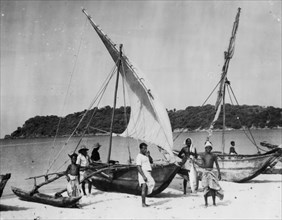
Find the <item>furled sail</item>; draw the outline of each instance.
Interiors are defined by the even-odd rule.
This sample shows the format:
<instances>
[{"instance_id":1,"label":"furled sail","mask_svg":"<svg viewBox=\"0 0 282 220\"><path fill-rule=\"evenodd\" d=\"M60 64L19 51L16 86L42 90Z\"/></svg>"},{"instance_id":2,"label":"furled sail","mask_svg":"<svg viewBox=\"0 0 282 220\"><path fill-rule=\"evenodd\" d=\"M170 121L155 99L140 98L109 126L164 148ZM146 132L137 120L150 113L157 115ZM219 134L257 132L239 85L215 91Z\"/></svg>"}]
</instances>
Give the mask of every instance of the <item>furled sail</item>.
<instances>
[{"instance_id":1,"label":"furled sail","mask_svg":"<svg viewBox=\"0 0 282 220\"><path fill-rule=\"evenodd\" d=\"M131 109L130 119L126 130L120 136L126 136L141 140L162 147L173 159L173 151L172 153L173 143L172 131L169 118L165 108L162 105L154 91L154 90L143 74L136 67L135 68L124 54L121 56L122 65L120 73L124 80L129 98ZM119 56L119 52L116 46L102 30L96 25L88 14L84 11L91 24L103 42L115 63L117 63Z\"/></svg>"},{"instance_id":2,"label":"furled sail","mask_svg":"<svg viewBox=\"0 0 282 220\"><path fill-rule=\"evenodd\" d=\"M240 8L238 8L238 12L235 19L229 44L228 49L228 50L224 52L224 57L225 61L223 66L222 71L220 82L217 99L215 104L215 108L216 112L215 116L212 122L208 131L209 135L207 136L210 137L211 136L214 125L218 118L221 111L221 108L223 103L225 84L227 80L227 73L229 65L229 63L232 57L233 57L235 46L236 33L239 25Z\"/></svg>"}]
</instances>

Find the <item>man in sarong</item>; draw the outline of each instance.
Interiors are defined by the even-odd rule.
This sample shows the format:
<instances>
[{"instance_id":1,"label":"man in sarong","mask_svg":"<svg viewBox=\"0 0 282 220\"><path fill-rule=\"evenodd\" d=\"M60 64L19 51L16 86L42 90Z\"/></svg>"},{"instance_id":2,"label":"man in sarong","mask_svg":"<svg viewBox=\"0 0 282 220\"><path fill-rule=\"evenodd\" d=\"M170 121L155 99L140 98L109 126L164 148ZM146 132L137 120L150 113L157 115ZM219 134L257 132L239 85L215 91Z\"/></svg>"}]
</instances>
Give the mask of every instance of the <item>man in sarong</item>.
<instances>
[{"instance_id":1,"label":"man in sarong","mask_svg":"<svg viewBox=\"0 0 282 220\"><path fill-rule=\"evenodd\" d=\"M68 156L71 158L71 163L67 168L66 173L68 182L67 187L67 192L69 197L75 197L80 196L79 178L79 165L76 164L77 156L79 156L75 153L72 154Z\"/></svg>"},{"instance_id":2,"label":"man in sarong","mask_svg":"<svg viewBox=\"0 0 282 220\"><path fill-rule=\"evenodd\" d=\"M205 146L205 151L204 155L201 156L203 164L199 165L205 169L202 176L202 186L204 190L204 194L205 204L206 208L208 206L208 202L207 200L208 196L212 196L214 206L216 205L215 198L217 195L222 201L224 194L223 196L223 191L220 186L218 182L221 178L220 169L218 164L217 157L216 155L211 153L212 147L212 145L210 141L206 141ZM216 176L214 171L213 168L214 162L217 168L218 176Z\"/></svg>"},{"instance_id":3,"label":"man in sarong","mask_svg":"<svg viewBox=\"0 0 282 220\"><path fill-rule=\"evenodd\" d=\"M143 207L147 207L148 206L145 201L146 200L146 196L152 193L153 190L155 185L155 182L151 174L152 170L150 162L148 155L147 149L147 145L146 143L142 143L139 145L140 151L136 158L136 163L138 171L138 177L139 185L141 186L142 190L141 194L142 200L142 205Z\"/></svg>"},{"instance_id":4,"label":"man in sarong","mask_svg":"<svg viewBox=\"0 0 282 220\"><path fill-rule=\"evenodd\" d=\"M184 169L180 169L178 172L178 173L183 179L183 193L186 194L187 183L189 180L189 175L188 171L191 171L192 168L196 173L193 162L198 156L196 149L193 145L192 143L192 139L188 137L184 142L184 145L178 154L178 157L182 159L182 163L181 161L182 167ZM197 187L191 187L195 190L192 191L195 191ZM190 184L191 186L191 182L190 180Z\"/></svg>"}]
</instances>

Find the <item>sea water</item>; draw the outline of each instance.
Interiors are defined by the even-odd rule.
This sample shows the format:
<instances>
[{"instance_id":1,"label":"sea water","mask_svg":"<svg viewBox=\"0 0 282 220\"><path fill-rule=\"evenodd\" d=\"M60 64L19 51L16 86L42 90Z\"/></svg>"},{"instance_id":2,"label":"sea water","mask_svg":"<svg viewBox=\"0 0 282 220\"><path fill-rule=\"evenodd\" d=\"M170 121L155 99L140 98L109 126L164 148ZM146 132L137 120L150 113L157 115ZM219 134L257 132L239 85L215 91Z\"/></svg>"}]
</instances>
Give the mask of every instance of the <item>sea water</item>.
<instances>
[{"instance_id":1,"label":"sea water","mask_svg":"<svg viewBox=\"0 0 282 220\"><path fill-rule=\"evenodd\" d=\"M70 139L66 138L46 138L6 140L0 140L0 174L11 173L11 177L4 190L2 197L7 197L12 196L11 186L18 187L27 190L31 190L33 185L33 180L26 180L28 177L45 174L48 169L48 173L64 171L70 162L68 155L76 148L80 140L79 136ZM139 142L130 138L124 138L116 136L113 139L112 149L110 157L112 160L116 160L122 163L127 163L130 155L134 160L139 151ZM229 152L230 141L235 141L235 149L240 154L253 154L257 153L257 148L251 143L242 130L234 130L225 132L225 141L226 143L225 152ZM199 153L204 151L204 143L207 137L207 132L203 131L174 133L174 137L179 136L174 142L174 150L180 150L183 146L183 142L188 137L192 138L193 144ZM260 146L260 142L265 141L274 144L282 144L282 129L272 129L270 130L252 130L252 135L260 149L268 150ZM106 161L108 157L109 140L108 136L83 137L81 144L85 144L89 149L89 154L91 154L94 144L98 142L103 146L99 150L102 161ZM45 186L40 189L41 192L55 192L65 188L67 182L64 176L58 180ZM220 131L215 131L210 139L213 145L213 150L218 151L222 151L222 140ZM156 147L149 145L148 149L151 153L151 155L155 161L164 159ZM39 179L37 183L44 180Z\"/></svg>"}]
</instances>

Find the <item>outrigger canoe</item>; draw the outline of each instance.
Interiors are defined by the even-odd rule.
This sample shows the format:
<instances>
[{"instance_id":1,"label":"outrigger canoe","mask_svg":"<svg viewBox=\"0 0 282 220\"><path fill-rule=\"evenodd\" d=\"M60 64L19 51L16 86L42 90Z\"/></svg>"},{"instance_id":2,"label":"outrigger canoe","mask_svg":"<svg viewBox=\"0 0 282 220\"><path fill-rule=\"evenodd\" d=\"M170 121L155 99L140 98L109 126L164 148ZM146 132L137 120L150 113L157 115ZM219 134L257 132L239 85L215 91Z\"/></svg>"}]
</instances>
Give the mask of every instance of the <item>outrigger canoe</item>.
<instances>
[{"instance_id":1,"label":"outrigger canoe","mask_svg":"<svg viewBox=\"0 0 282 220\"><path fill-rule=\"evenodd\" d=\"M81 196L77 197L57 197L41 193L35 193L31 195L30 193L21 189L15 187L11 187L11 188L15 195L17 195L20 199L31 202L34 202L46 204L58 207L70 207L68 208L76 207L77 203L81 198Z\"/></svg>"},{"instance_id":2,"label":"outrigger canoe","mask_svg":"<svg viewBox=\"0 0 282 220\"><path fill-rule=\"evenodd\" d=\"M128 103L130 108L130 113L129 122L126 114L124 119L126 126L126 130L118 134L123 140L126 146L126 138L131 138L140 143L140 141L162 149L167 153L166 162L152 166L152 176L155 181L155 186L152 193L147 196L152 196L160 193L166 189L175 176L180 167L175 164L174 158L172 150L173 146L173 138L171 124L166 110L162 104L150 83L138 68L134 67L127 56L123 53L122 44L118 47L100 28L87 13L83 8L83 12L107 49L117 67L116 76L116 86L114 91L114 99L111 124L110 129L108 154L106 163L102 163L100 167L94 165L93 170L86 175L92 175L89 179L97 189L104 191L109 191L139 195L141 194L141 188L138 181L138 172L137 165L129 164L120 164L112 167L111 159L112 147L113 129L118 121L114 120L117 97L118 85L122 82L126 96L123 97L124 103ZM128 144L129 161L133 161L130 154L130 148L136 149L136 144L132 145ZM103 168L103 172L93 173ZM97 100L101 100L102 95L98 94L100 96ZM91 121L87 122L90 126ZM121 77L122 81L118 82ZM117 151L121 154L124 152ZM103 89L106 90L106 85Z\"/></svg>"}]
</instances>

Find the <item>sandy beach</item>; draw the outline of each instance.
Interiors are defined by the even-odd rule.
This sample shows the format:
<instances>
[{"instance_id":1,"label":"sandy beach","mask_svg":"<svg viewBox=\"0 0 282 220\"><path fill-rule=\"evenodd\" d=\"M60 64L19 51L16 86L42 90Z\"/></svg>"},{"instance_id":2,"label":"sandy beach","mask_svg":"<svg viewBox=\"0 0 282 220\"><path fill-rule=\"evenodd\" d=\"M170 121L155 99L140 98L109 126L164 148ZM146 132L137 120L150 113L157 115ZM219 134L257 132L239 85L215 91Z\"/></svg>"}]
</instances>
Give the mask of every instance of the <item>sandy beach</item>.
<instances>
[{"instance_id":1,"label":"sandy beach","mask_svg":"<svg viewBox=\"0 0 282 220\"><path fill-rule=\"evenodd\" d=\"M190 193L183 196L182 189L182 180L178 175L167 189L157 196L152 198L147 198L147 202L150 206L146 208L141 208L141 197L133 195L99 191L94 188L91 195L85 196L80 201L81 208L59 208L47 205L22 201L17 198L1 198L1 220L8 219L282 219L281 199L282 175L267 175L263 174L247 183L234 183L221 181L220 184L224 190L225 196L222 201L217 200L217 206L213 206L210 197L208 208L204 206L203 194L200 186L198 193Z\"/></svg>"}]
</instances>

